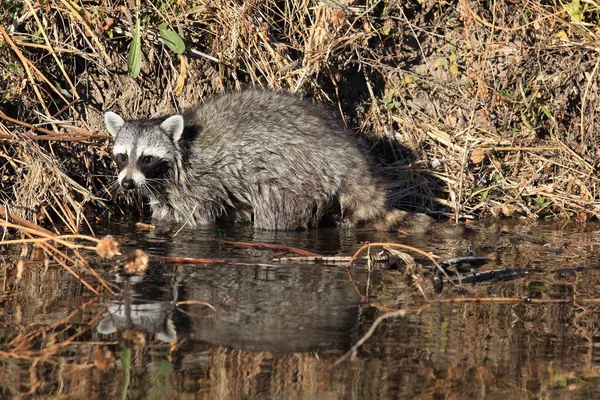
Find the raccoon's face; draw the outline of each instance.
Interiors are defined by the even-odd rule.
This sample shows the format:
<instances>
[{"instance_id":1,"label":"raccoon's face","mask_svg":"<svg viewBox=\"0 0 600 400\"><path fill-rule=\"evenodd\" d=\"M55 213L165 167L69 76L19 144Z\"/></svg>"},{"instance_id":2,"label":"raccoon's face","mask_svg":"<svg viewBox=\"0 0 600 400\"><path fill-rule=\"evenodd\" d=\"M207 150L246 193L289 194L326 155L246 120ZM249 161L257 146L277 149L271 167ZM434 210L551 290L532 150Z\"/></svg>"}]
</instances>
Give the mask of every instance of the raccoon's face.
<instances>
[{"instance_id":1,"label":"raccoon's face","mask_svg":"<svg viewBox=\"0 0 600 400\"><path fill-rule=\"evenodd\" d=\"M177 149L176 144L183 132L184 126L183 116L177 115L161 120L142 120L124 121L119 115L108 111L105 115L105 122L107 129L115 139L113 150L113 154L120 170L118 181L121 187L125 189L148 188L152 193L152 189L157 190L166 184L176 166Z\"/></svg>"}]
</instances>

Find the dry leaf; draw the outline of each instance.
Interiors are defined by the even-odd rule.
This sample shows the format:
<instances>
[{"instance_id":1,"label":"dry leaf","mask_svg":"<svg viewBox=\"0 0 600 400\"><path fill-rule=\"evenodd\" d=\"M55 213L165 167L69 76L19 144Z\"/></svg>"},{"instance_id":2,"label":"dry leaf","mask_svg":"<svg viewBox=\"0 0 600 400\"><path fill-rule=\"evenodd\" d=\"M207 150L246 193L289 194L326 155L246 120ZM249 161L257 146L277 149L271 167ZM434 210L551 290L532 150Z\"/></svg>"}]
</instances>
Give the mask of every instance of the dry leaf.
<instances>
[{"instance_id":1,"label":"dry leaf","mask_svg":"<svg viewBox=\"0 0 600 400\"><path fill-rule=\"evenodd\" d=\"M106 347L98 347L94 352L93 357L93 361L95 366L101 370L105 370L112 367L115 361L115 357L112 351Z\"/></svg>"},{"instance_id":2,"label":"dry leaf","mask_svg":"<svg viewBox=\"0 0 600 400\"><path fill-rule=\"evenodd\" d=\"M104 25L100 28L104 31L106 31L111 28L114 24L114 19L109 17L106 17L104 20Z\"/></svg>"},{"instance_id":3,"label":"dry leaf","mask_svg":"<svg viewBox=\"0 0 600 400\"><path fill-rule=\"evenodd\" d=\"M185 85L185 82L187 74L187 60L185 56L181 54L179 56L181 69L176 81L175 94L178 96L182 93Z\"/></svg>"},{"instance_id":4,"label":"dry leaf","mask_svg":"<svg viewBox=\"0 0 600 400\"><path fill-rule=\"evenodd\" d=\"M19 260L16 265L17 272L16 277L16 281L20 281L21 280L24 269L24 264L22 260Z\"/></svg>"},{"instance_id":5,"label":"dry leaf","mask_svg":"<svg viewBox=\"0 0 600 400\"><path fill-rule=\"evenodd\" d=\"M124 331L123 338L129 348L134 349L132 350L143 348L146 344L146 337L145 332L138 329L133 329Z\"/></svg>"},{"instance_id":6,"label":"dry leaf","mask_svg":"<svg viewBox=\"0 0 600 400\"><path fill-rule=\"evenodd\" d=\"M499 217L501 212L501 208L498 206L492 206L490 209L490 213L495 217Z\"/></svg>"},{"instance_id":7,"label":"dry leaf","mask_svg":"<svg viewBox=\"0 0 600 400\"><path fill-rule=\"evenodd\" d=\"M454 64L452 64L449 69L449 72L453 75L459 75L460 71L459 70L458 65Z\"/></svg>"},{"instance_id":8,"label":"dry leaf","mask_svg":"<svg viewBox=\"0 0 600 400\"><path fill-rule=\"evenodd\" d=\"M138 229L150 231L156 229L156 226L152 225L153 224L148 224L140 222L137 222L135 225Z\"/></svg>"},{"instance_id":9,"label":"dry leaf","mask_svg":"<svg viewBox=\"0 0 600 400\"><path fill-rule=\"evenodd\" d=\"M505 204L501 206L503 215L507 216L508 217L512 216L516 211L516 208L513 206L509 204Z\"/></svg>"},{"instance_id":10,"label":"dry leaf","mask_svg":"<svg viewBox=\"0 0 600 400\"><path fill-rule=\"evenodd\" d=\"M480 163L485 159L486 155L486 150L485 150L481 148L476 148L471 152L470 161L475 164L479 164Z\"/></svg>"},{"instance_id":11,"label":"dry leaf","mask_svg":"<svg viewBox=\"0 0 600 400\"><path fill-rule=\"evenodd\" d=\"M98 255L103 258L110 258L121 255L121 253L119 250L119 244L114 239L111 235L107 235L98 243L96 247L96 251Z\"/></svg>"},{"instance_id":12,"label":"dry leaf","mask_svg":"<svg viewBox=\"0 0 600 400\"><path fill-rule=\"evenodd\" d=\"M332 12L331 21L331 22L334 26L338 26L340 25L344 22L345 18L345 14L342 10L336 9Z\"/></svg>"},{"instance_id":13,"label":"dry leaf","mask_svg":"<svg viewBox=\"0 0 600 400\"><path fill-rule=\"evenodd\" d=\"M149 258L147 254L143 251L138 249L128 254L123 268L124 273L131 275L136 274L134 275L142 276L145 274L148 267Z\"/></svg>"}]
</instances>

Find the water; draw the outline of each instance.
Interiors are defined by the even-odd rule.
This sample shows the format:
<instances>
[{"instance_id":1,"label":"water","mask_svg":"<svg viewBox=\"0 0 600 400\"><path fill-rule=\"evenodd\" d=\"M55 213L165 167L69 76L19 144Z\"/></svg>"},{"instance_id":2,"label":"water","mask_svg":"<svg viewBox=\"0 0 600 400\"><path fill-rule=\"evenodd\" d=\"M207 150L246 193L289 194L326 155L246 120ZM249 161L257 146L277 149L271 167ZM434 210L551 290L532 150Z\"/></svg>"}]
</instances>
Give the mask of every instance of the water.
<instances>
[{"instance_id":1,"label":"water","mask_svg":"<svg viewBox=\"0 0 600 400\"><path fill-rule=\"evenodd\" d=\"M4 256L0 317L0 397L269 399L500 398L597 398L600 393L600 337L598 324L600 265L595 251L600 239L599 226L576 227L499 221L458 226L439 224L423 234L406 236L365 231L340 231L333 229L279 233L254 232L246 226L181 231L174 239L172 230L143 231L126 222L96 227L97 235L112 233L126 251L140 248L150 253L151 265L145 277L124 277L110 269L116 263L90 258L96 270L120 289L121 296L98 299L68 272L56 265L44 266L28 257L20 277L13 257ZM416 284L403 264L389 269L391 263L376 263L371 272L363 259L348 272L343 263L279 261L280 251L247 247L230 242L270 243L290 246L329 256L351 256L365 241L403 243L433 253L441 260L473 254L491 259L474 273L462 272L463 286L446 283L439 292L432 282L432 263L423 256L412 253L422 266L415 269ZM377 317L394 308L420 312L384 320L350 360L329 368L367 332ZM211 265L163 263L160 257L191 257L229 260L227 264ZM477 298L484 299L478 303L464 301ZM83 277L97 286L92 276ZM426 302L418 286L430 301Z\"/></svg>"}]
</instances>

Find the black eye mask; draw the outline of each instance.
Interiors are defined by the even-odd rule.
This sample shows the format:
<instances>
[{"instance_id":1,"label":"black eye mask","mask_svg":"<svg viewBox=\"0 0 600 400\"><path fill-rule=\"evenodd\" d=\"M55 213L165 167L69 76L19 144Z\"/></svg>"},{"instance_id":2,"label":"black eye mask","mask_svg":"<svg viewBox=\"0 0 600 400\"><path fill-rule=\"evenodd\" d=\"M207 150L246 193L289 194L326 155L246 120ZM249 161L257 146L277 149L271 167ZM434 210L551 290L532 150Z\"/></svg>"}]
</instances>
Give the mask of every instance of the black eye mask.
<instances>
[{"instance_id":1,"label":"black eye mask","mask_svg":"<svg viewBox=\"0 0 600 400\"><path fill-rule=\"evenodd\" d=\"M115 160L119 168L122 169L126 164L128 160L128 158L127 154L121 153L118 154L114 156Z\"/></svg>"},{"instance_id":2,"label":"black eye mask","mask_svg":"<svg viewBox=\"0 0 600 400\"><path fill-rule=\"evenodd\" d=\"M159 179L166 178L170 171L171 171L171 167L169 162L163 159L160 159L154 156L142 156L137 163L137 167L144 176L148 179Z\"/></svg>"}]
</instances>

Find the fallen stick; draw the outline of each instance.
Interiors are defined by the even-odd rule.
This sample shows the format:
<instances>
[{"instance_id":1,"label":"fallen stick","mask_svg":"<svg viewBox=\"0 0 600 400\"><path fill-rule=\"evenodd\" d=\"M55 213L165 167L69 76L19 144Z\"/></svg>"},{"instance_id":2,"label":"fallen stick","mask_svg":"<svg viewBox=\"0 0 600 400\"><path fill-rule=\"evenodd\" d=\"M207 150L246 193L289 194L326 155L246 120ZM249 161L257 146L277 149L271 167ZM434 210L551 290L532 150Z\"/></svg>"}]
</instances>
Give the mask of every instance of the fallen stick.
<instances>
[{"instance_id":1,"label":"fallen stick","mask_svg":"<svg viewBox=\"0 0 600 400\"><path fill-rule=\"evenodd\" d=\"M110 137L106 135L73 135L75 136L67 135L61 135L47 129L39 127L33 125L10 117L1 111L0 112L0 118L12 123L31 129L33 131L37 131L47 134L45 135L36 135L26 134L22 136L34 140L45 140L68 141L79 141L96 139L97 140L106 140ZM18 139L17 136L5 134L0 134L0 139Z\"/></svg>"},{"instance_id":2,"label":"fallen stick","mask_svg":"<svg viewBox=\"0 0 600 400\"><path fill-rule=\"evenodd\" d=\"M349 256L302 256L298 257L284 257L274 258L273 261L280 262L308 262L317 263L321 262L342 263L347 263L352 258Z\"/></svg>"},{"instance_id":3,"label":"fallen stick","mask_svg":"<svg viewBox=\"0 0 600 400\"><path fill-rule=\"evenodd\" d=\"M57 234L45 229L22 218L8 212L4 206L0 205L0 217L6 220L9 220L13 222L18 225L20 225L33 230L39 231L43 233L48 236L57 236Z\"/></svg>"},{"instance_id":4,"label":"fallen stick","mask_svg":"<svg viewBox=\"0 0 600 400\"><path fill-rule=\"evenodd\" d=\"M279 250L288 251L307 257L323 257L322 255L304 250L292 247L281 245L272 244L266 243L257 243L241 242L237 242L215 239L219 242L244 247L260 248L264 248L274 250Z\"/></svg>"},{"instance_id":5,"label":"fallen stick","mask_svg":"<svg viewBox=\"0 0 600 400\"><path fill-rule=\"evenodd\" d=\"M372 335L379 324L383 321L389 318L400 317L421 312L427 306L414 309L402 309L390 312L384 314L379 316L373 323L370 328L365 335L361 337L359 341L349 350L341 357L328 367L327 366L327 370L330 370L337 366L345 360L350 357L355 355L357 351Z\"/></svg>"},{"instance_id":6,"label":"fallen stick","mask_svg":"<svg viewBox=\"0 0 600 400\"><path fill-rule=\"evenodd\" d=\"M53 134L55 135L29 135L25 134L24 137L31 140L43 141L72 142L81 142L89 140L104 140L109 139L103 135L76 136ZM4 134L0 134L0 139L7 140L20 140L16 136Z\"/></svg>"},{"instance_id":7,"label":"fallen stick","mask_svg":"<svg viewBox=\"0 0 600 400\"><path fill-rule=\"evenodd\" d=\"M202 258L178 257L162 256L161 255L160 259L165 262L169 263L180 264L195 264L210 265L233 264L238 263L234 260L233 260Z\"/></svg>"},{"instance_id":8,"label":"fallen stick","mask_svg":"<svg viewBox=\"0 0 600 400\"><path fill-rule=\"evenodd\" d=\"M242 262L238 260L226 259L195 258L183 257L157 256L161 261L165 263L176 264L188 264L211 265L224 265L231 264L229 265L248 266L257 266L272 267L276 268L281 267L280 265L255 262Z\"/></svg>"}]
</instances>

